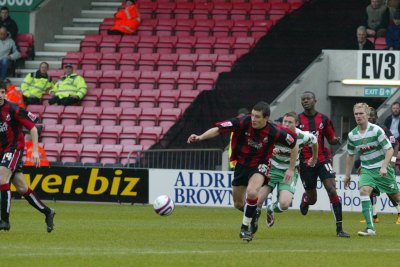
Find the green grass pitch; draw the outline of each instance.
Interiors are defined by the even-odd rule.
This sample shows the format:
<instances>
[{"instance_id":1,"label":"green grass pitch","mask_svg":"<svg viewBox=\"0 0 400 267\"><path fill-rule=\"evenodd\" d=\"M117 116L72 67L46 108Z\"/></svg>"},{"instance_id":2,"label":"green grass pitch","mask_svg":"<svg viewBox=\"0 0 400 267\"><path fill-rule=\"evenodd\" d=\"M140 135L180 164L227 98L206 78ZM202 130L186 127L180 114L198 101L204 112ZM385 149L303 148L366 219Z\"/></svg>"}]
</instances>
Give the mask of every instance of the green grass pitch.
<instances>
[{"instance_id":1,"label":"green grass pitch","mask_svg":"<svg viewBox=\"0 0 400 267\"><path fill-rule=\"evenodd\" d=\"M56 209L55 230L50 235L45 230L44 216L36 211L23 200L14 200L12 204L11 228L9 232L0 231L0 252L1 266L50 266L54 267L73 266L133 266L137 267L152 266L190 267L195 266L297 266L399 266L400 254L400 225L395 224L395 214L380 214L381 221L377 226L377 237L357 237L356 232L366 227L359 223L362 213L344 213L344 228L352 235L350 239L336 238L333 216L330 212L311 211L307 216L302 216L299 211L291 211L277 215L275 225L270 230L265 227L265 209L260 220L260 229L251 243L243 242L238 238L242 213L232 208L177 207L171 216L162 217L154 213L152 206L146 205L46 202Z\"/></svg>"}]
</instances>

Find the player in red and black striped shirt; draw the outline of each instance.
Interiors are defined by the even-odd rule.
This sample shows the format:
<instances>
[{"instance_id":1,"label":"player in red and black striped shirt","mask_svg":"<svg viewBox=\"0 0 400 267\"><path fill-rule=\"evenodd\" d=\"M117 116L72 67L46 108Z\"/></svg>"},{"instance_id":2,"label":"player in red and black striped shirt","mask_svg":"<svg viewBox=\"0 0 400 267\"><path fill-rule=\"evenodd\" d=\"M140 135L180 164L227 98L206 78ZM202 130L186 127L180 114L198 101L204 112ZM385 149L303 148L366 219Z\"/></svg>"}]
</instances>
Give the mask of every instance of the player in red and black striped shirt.
<instances>
[{"instance_id":1,"label":"player in red and black striped shirt","mask_svg":"<svg viewBox=\"0 0 400 267\"><path fill-rule=\"evenodd\" d=\"M235 208L244 211L243 220L240 233L240 238L247 241L252 241L252 233L249 229L249 226L256 213L258 194L261 188L267 181L267 176L268 162L275 144L277 142L292 148L293 163L295 163L297 156L298 148L296 144L297 134L286 129L278 128L273 124L268 121L270 114L270 108L267 102L259 102L254 106L250 115L233 118L216 124L216 127L210 129L200 135L192 134L188 139L187 143L193 143L217 137L218 135L232 132L232 149L231 160L237 160L234 172L234 177L232 184L233 199ZM295 164L285 172L285 177L289 182L293 179Z\"/></svg>"},{"instance_id":2,"label":"player in red and black striped shirt","mask_svg":"<svg viewBox=\"0 0 400 267\"><path fill-rule=\"evenodd\" d=\"M305 191L303 195L300 210L303 215L307 214L309 206L315 204L317 200L317 193L316 189L318 176L319 177L325 188L330 199L336 222L336 231L338 237L351 237L348 233L344 232L342 226L342 205L336 191L335 173L332 167L331 153L325 145L325 137L330 145L336 145L341 143L340 137L336 137L332 123L329 117L315 110L316 98L313 92L305 91L301 97L301 103L305 111L299 115L300 122L299 124L299 128L304 131L308 131L314 134L318 139L318 163L313 167L307 165L307 161L311 158L312 155L310 147L304 146L300 159L300 175Z\"/></svg>"},{"instance_id":3,"label":"player in red and black striped shirt","mask_svg":"<svg viewBox=\"0 0 400 267\"><path fill-rule=\"evenodd\" d=\"M9 216L11 203L10 181L15 174L16 183L13 183L18 188L27 182L21 183L21 179L24 179L22 172L22 160L25 143L24 138L23 127L27 128L31 133L33 144L32 159L39 167L40 161L38 150L38 134L35 126L36 116L14 104L5 100L6 85L1 80L0 85L0 170L0 193L1 199L0 203L1 213L0 230L10 230ZM25 197L30 204L37 208L41 203L31 190Z\"/></svg>"}]
</instances>

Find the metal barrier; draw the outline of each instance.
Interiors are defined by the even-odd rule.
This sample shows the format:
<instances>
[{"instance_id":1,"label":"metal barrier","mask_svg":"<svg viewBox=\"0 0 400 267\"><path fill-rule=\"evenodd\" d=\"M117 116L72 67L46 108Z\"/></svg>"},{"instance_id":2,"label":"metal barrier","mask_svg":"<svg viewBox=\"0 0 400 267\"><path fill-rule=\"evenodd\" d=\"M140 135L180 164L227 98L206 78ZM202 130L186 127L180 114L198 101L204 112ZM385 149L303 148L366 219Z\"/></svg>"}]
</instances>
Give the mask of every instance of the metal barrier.
<instances>
[{"instance_id":1,"label":"metal barrier","mask_svg":"<svg viewBox=\"0 0 400 267\"><path fill-rule=\"evenodd\" d=\"M133 168L151 168L174 169L210 170L221 170L223 149L195 149L191 150L185 149L157 149L159 150L136 151L132 151L129 153L126 166Z\"/></svg>"}]
</instances>

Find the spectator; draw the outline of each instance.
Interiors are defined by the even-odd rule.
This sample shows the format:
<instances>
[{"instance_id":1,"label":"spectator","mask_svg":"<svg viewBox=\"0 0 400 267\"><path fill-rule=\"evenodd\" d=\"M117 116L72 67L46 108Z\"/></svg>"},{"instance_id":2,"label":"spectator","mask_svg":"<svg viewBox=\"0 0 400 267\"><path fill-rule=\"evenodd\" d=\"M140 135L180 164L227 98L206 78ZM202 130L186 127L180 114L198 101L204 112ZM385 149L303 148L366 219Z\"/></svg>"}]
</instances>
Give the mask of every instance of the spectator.
<instances>
[{"instance_id":1,"label":"spectator","mask_svg":"<svg viewBox=\"0 0 400 267\"><path fill-rule=\"evenodd\" d=\"M42 98L43 94L54 85L52 78L48 74L47 72L49 68L49 64L47 62L43 62L39 64L39 69L38 71L27 74L21 86L21 92L22 90L24 100L27 105L40 103Z\"/></svg>"},{"instance_id":2,"label":"spectator","mask_svg":"<svg viewBox=\"0 0 400 267\"><path fill-rule=\"evenodd\" d=\"M125 8L116 12L114 16L115 22L112 28L108 32L108 34L113 35L130 34L134 34L141 23L141 19L139 10L139 6L136 0L127 0L126 3Z\"/></svg>"},{"instance_id":3,"label":"spectator","mask_svg":"<svg viewBox=\"0 0 400 267\"><path fill-rule=\"evenodd\" d=\"M390 18L393 19L394 13L395 13L397 9L398 11L400 8L400 0L387 0L387 6L389 7L390 13Z\"/></svg>"},{"instance_id":4,"label":"spectator","mask_svg":"<svg viewBox=\"0 0 400 267\"><path fill-rule=\"evenodd\" d=\"M54 104L67 106L68 105L73 105L79 103L83 99L87 92L87 86L85 81L83 77L73 72L73 64L66 64L64 68L65 73L50 91L50 93L54 95L49 101L49 104L52 105Z\"/></svg>"},{"instance_id":5,"label":"spectator","mask_svg":"<svg viewBox=\"0 0 400 267\"><path fill-rule=\"evenodd\" d=\"M386 38L386 42L388 50L400 50L400 11L396 11L393 16L393 24L390 25L387 32Z\"/></svg>"},{"instance_id":6,"label":"spectator","mask_svg":"<svg viewBox=\"0 0 400 267\"><path fill-rule=\"evenodd\" d=\"M20 54L18 50L14 41L10 38L6 28L2 25L0 28L0 64L1 68L0 73L0 80L4 80L6 77L9 65L11 60L15 61L15 60L19 59L21 55Z\"/></svg>"},{"instance_id":7,"label":"spectator","mask_svg":"<svg viewBox=\"0 0 400 267\"><path fill-rule=\"evenodd\" d=\"M12 39L16 42L17 35L19 30L18 31L18 27L16 23L9 15L9 11L8 7L1 7L0 12L0 26L4 26L10 34Z\"/></svg>"},{"instance_id":8,"label":"spectator","mask_svg":"<svg viewBox=\"0 0 400 267\"><path fill-rule=\"evenodd\" d=\"M387 117L384 122L384 126L390 130L395 138L399 141L400 141L399 135L400 131L400 125L399 121L400 121L399 117L400 113L400 103L398 102L394 102L391 106L391 110L392 114Z\"/></svg>"},{"instance_id":9,"label":"spectator","mask_svg":"<svg viewBox=\"0 0 400 267\"><path fill-rule=\"evenodd\" d=\"M390 14L389 9L386 5L382 3L382 0L371 0L371 4L367 6L366 10L366 14L365 25L367 29L367 33L369 37L385 37L386 33L390 20Z\"/></svg>"},{"instance_id":10,"label":"spectator","mask_svg":"<svg viewBox=\"0 0 400 267\"><path fill-rule=\"evenodd\" d=\"M365 26L359 26L357 29L357 45L352 49L359 50L375 50L375 46L374 45L367 37L367 30Z\"/></svg>"},{"instance_id":11,"label":"spectator","mask_svg":"<svg viewBox=\"0 0 400 267\"><path fill-rule=\"evenodd\" d=\"M20 107L24 109L25 109L25 105L23 96L21 92L15 85L11 83L10 79L5 79L4 82L6 86L6 100L7 100L16 104Z\"/></svg>"}]
</instances>

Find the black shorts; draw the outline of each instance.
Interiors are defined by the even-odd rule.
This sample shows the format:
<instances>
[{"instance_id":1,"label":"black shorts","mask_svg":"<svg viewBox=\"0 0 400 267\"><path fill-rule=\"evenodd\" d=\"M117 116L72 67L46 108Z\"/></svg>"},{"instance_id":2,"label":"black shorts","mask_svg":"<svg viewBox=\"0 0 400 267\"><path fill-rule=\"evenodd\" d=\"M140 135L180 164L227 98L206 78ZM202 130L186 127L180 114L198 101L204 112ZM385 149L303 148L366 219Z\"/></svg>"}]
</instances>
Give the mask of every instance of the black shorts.
<instances>
[{"instance_id":1,"label":"black shorts","mask_svg":"<svg viewBox=\"0 0 400 267\"><path fill-rule=\"evenodd\" d=\"M234 186L247 186L250 178L253 174L258 173L265 177L263 185L266 185L268 181L267 175L268 171L268 165L266 164L261 164L256 167L249 167L238 164L236 164L234 171L234 178L232 182L233 187Z\"/></svg>"},{"instance_id":2,"label":"black shorts","mask_svg":"<svg viewBox=\"0 0 400 267\"><path fill-rule=\"evenodd\" d=\"M0 166L3 166L9 169L14 173L15 172L22 172L23 162L22 160L23 156L23 151L21 150L13 150L15 151L10 151L5 153L1 153L0 155L1 163L0 161Z\"/></svg>"},{"instance_id":3,"label":"black shorts","mask_svg":"<svg viewBox=\"0 0 400 267\"><path fill-rule=\"evenodd\" d=\"M325 162L319 162L314 166L316 167L310 167L306 164L304 163L300 163L300 175L303 185L304 189L307 190L316 189L317 185L317 182L318 176L322 182L323 181L330 178L335 178L336 176L334 171L333 170L332 165L330 160L329 160Z\"/></svg>"}]
</instances>

